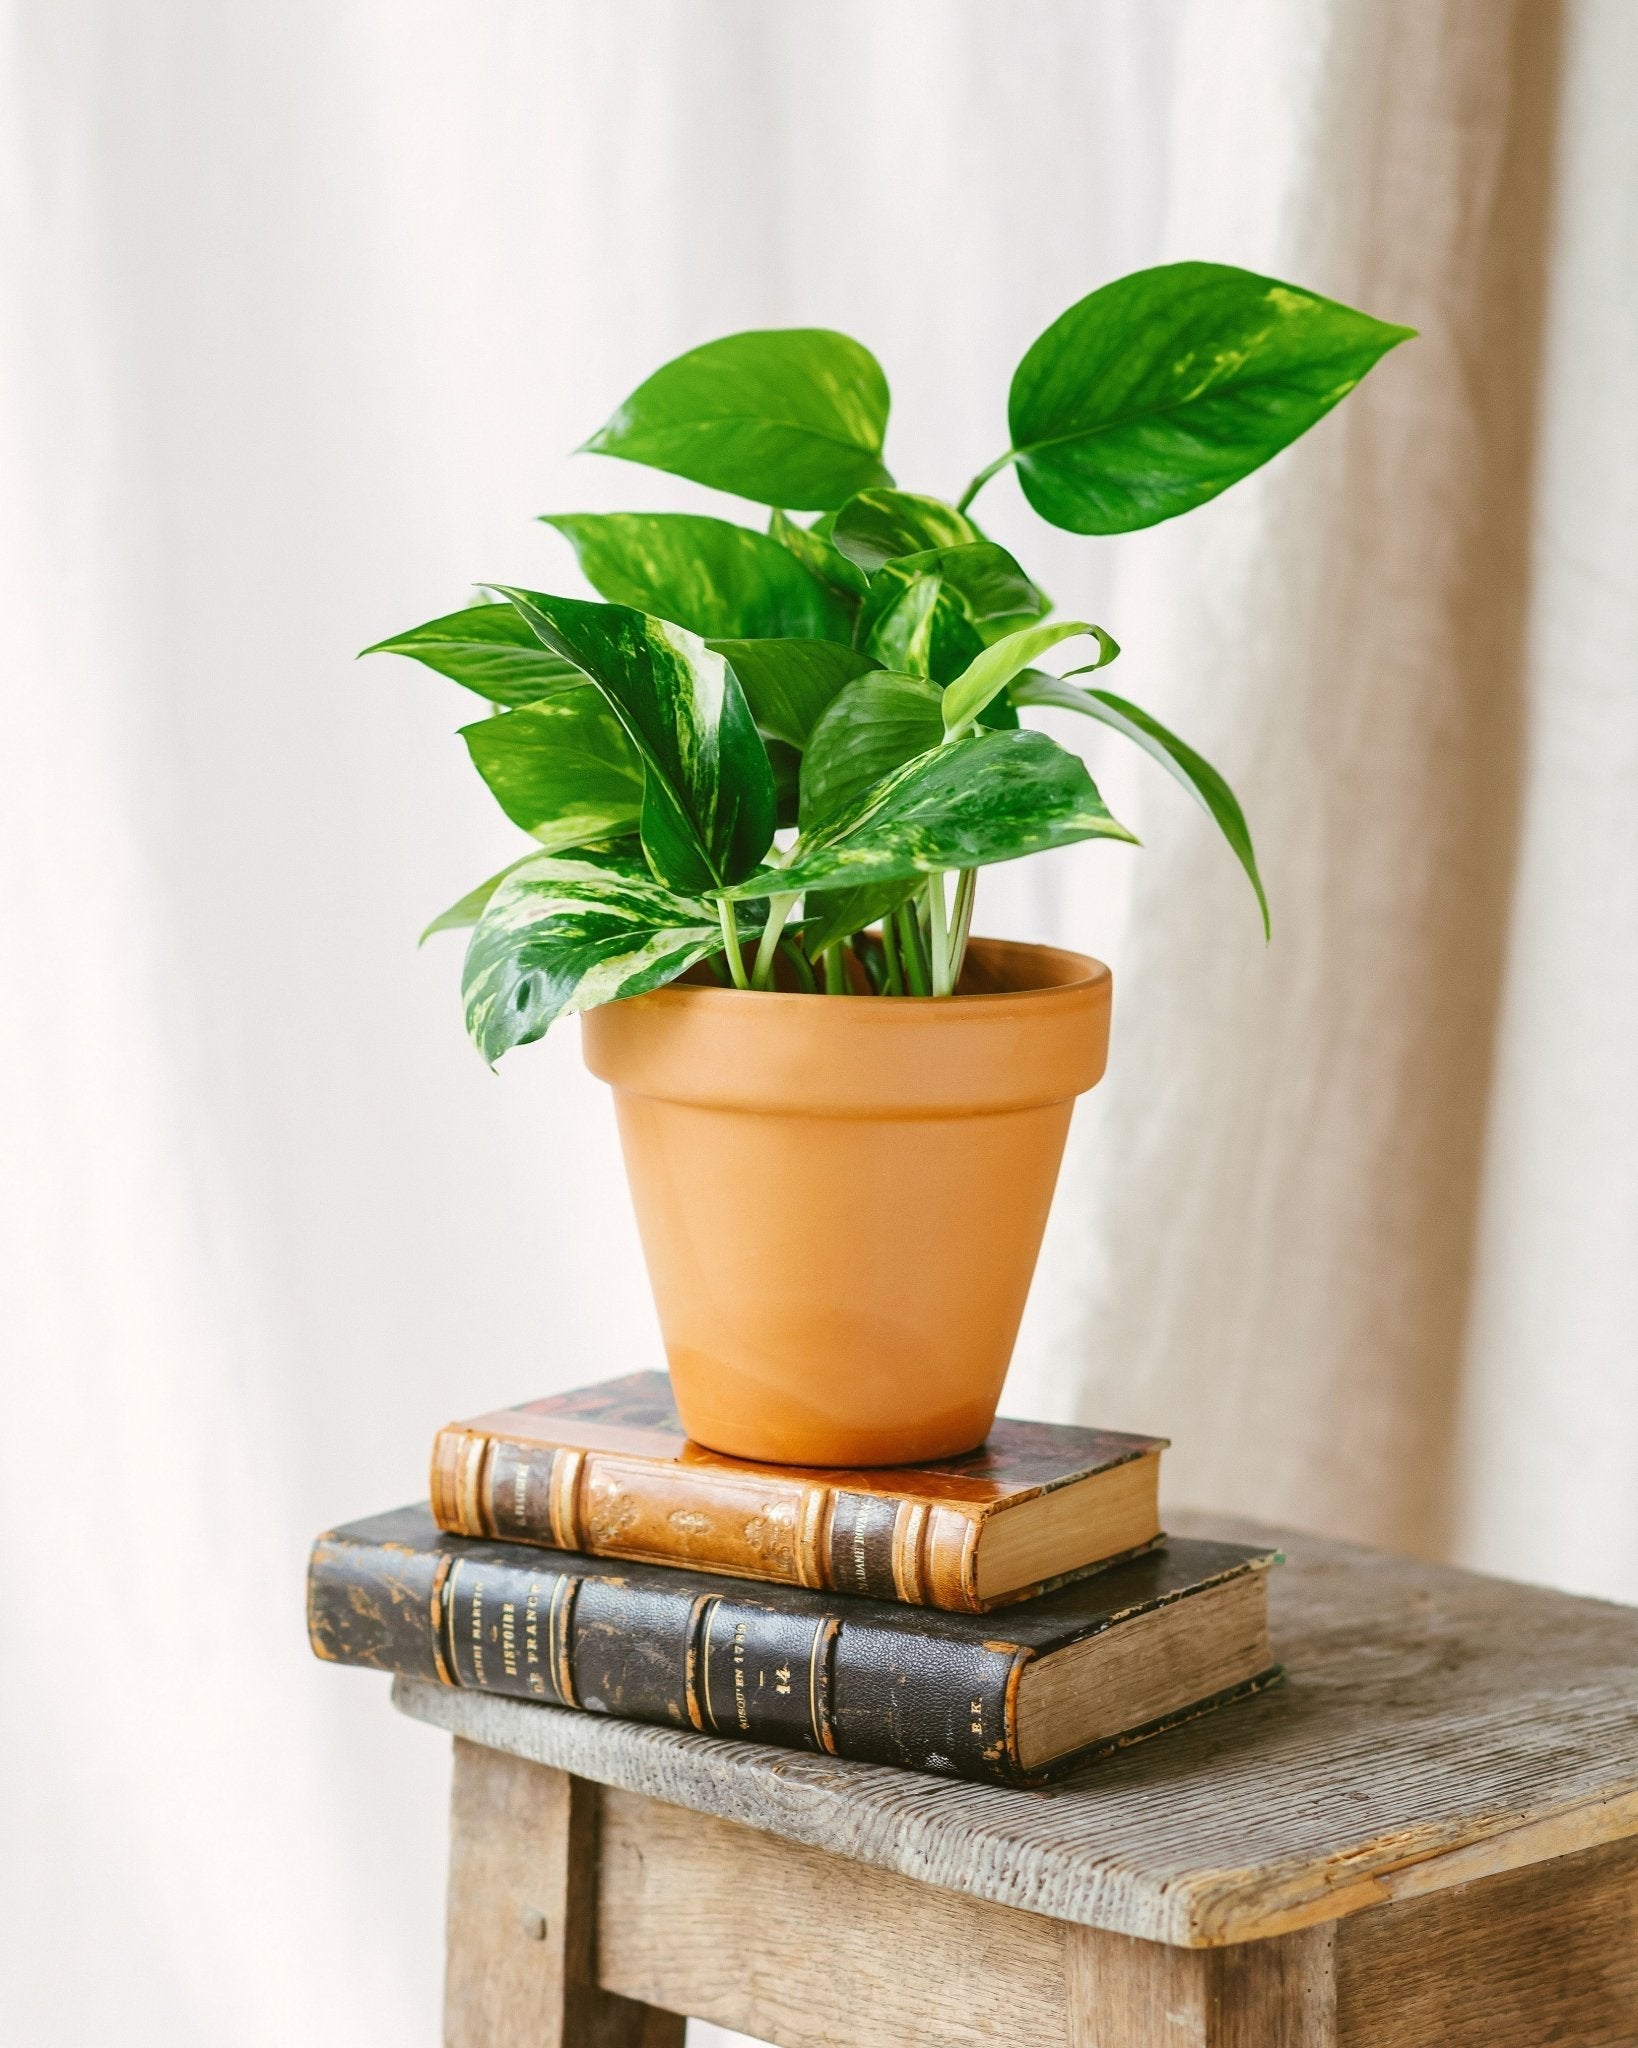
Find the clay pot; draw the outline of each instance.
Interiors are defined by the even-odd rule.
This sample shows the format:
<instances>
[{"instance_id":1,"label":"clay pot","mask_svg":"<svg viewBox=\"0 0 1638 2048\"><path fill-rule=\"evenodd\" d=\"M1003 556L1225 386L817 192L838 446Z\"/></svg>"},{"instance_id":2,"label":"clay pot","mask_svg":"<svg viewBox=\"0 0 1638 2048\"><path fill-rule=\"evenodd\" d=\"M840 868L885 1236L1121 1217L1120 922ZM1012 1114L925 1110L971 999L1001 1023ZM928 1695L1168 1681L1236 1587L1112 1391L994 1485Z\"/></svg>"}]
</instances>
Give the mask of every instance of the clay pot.
<instances>
[{"instance_id":1,"label":"clay pot","mask_svg":"<svg viewBox=\"0 0 1638 2048\"><path fill-rule=\"evenodd\" d=\"M677 984L584 1015L584 1058L613 1087L625 1159L683 1427L704 1446L749 1459L820 1466L888 1465L956 1454L979 1445L992 1422L1042 1238L1075 1098L1101 1078L1106 1059L1112 979L1102 963L1066 950L974 939L959 994L945 999L807 996Z\"/></svg>"}]
</instances>

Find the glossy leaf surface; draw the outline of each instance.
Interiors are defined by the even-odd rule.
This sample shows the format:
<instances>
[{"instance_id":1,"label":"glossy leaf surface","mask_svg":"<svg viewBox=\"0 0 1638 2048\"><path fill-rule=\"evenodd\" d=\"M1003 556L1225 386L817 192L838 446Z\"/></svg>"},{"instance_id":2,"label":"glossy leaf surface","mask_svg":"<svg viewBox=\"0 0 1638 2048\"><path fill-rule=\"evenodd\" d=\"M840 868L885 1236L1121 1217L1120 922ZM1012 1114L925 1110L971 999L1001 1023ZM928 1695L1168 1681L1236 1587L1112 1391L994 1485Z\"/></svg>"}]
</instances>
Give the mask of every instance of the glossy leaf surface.
<instances>
[{"instance_id":1,"label":"glossy leaf surface","mask_svg":"<svg viewBox=\"0 0 1638 2048\"><path fill-rule=\"evenodd\" d=\"M806 569L831 591L852 618L869 585L865 572L838 550L820 526L804 527L777 508L771 515L768 532L770 538L793 554Z\"/></svg>"},{"instance_id":2,"label":"glossy leaf surface","mask_svg":"<svg viewBox=\"0 0 1638 2048\"><path fill-rule=\"evenodd\" d=\"M937 872L991 864L1094 836L1130 840L1134 836L1110 816L1082 762L1038 731L985 731L918 756L873 786L849 810L805 834L796 858L781 872L783 886L808 890L875 885ZM745 882L737 893L750 896L758 885Z\"/></svg>"},{"instance_id":3,"label":"glossy leaf surface","mask_svg":"<svg viewBox=\"0 0 1638 2048\"><path fill-rule=\"evenodd\" d=\"M972 723L1021 674L1053 646L1097 629L1079 621L1063 621L1020 629L987 646L947 688L942 698L942 729L954 734Z\"/></svg>"},{"instance_id":4,"label":"glossy leaf surface","mask_svg":"<svg viewBox=\"0 0 1638 2048\"><path fill-rule=\"evenodd\" d=\"M727 657L745 694L757 724L764 734L798 748L805 746L815 721L846 684L873 666L868 656L836 642L799 639L720 639L707 643Z\"/></svg>"},{"instance_id":5,"label":"glossy leaf surface","mask_svg":"<svg viewBox=\"0 0 1638 2048\"><path fill-rule=\"evenodd\" d=\"M802 925L803 943L810 957L816 958L833 944L882 921L915 893L922 879L918 876L856 889L839 888L816 890L807 906Z\"/></svg>"},{"instance_id":6,"label":"glossy leaf surface","mask_svg":"<svg viewBox=\"0 0 1638 2048\"><path fill-rule=\"evenodd\" d=\"M889 403L887 380L870 352L849 337L823 328L749 331L708 343L675 359L648 378L588 442L585 450L637 461L767 505L803 510L831 509L862 488L892 481L881 460Z\"/></svg>"},{"instance_id":7,"label":"glossy leaf surface","mask_svg":"<svg viewBox=\"0 0 1638 2048\"><path fill-rule=\"evenodd\" d=\"M475 929L466 956L462 984L468 1032L491 1063L511 1048L539 1038L558 1017L666 984L723 943L714 905L669 891L637 864L542 855L521 865L499 882Z\"/></svg>"},{"instance_id":8,"label":"glossy leaf surface","mask_svg":"<svg viewBox=\"0 0 1638 2048\"><path fill-rule=\"evenodd\" d=\"M527 862L540 858L539 848L535 848L474 887L431 921L422 932L418 943L422 943L435 934L449 930L467 929L475 925L501 882L517 868Z\"/></svg>"},{"instance_id":9,"label":"glossy leaf surface","mask_svg":"<svg viewBox=\"0 0 1638 2048\"><path fill-rule=\"evenodd\" d=\"M480 604L434 620L365 649L364 653L392 652L413 658L492 702L512 706L533 702L557 689L581 682L577 670L545 647L510 603Z\"/></svg>"},{"instance_id":10,"label":"glossy leaf surface","mask_svg":"<svg viewBox=\"0 0 1638 2048\"><path fill-rule=\"evenodd\" d=\"M1042 675L1031 675L1014 686L1014 702L1023 705L1048 705L1088 716L1131 739L1178 780L1213 818L1249 878L1257 899L1267 939L1271 929L1268 905L1245 816L1229 785L1213 766L1158 721L1129 702L1109 692Z\"/></svg>"},{"instance_id":11,"label":"glossy leaf surface","mask_svg":"<svg viewBox=\"0 0 1638 2048\"><path fill-rule=\"evenodd\" d=\"M641 827L642 844L656 874L675 890L699 894L740 879L754 869L771 842L777 809L772 768L742 690L725 658L681 626L626 608L510 589L504 591L545 643L581 668L604 693L642 759L645 772Z\"/></svg>"},{"instance_id":12,"label":"glossy leaf surface","mask_svg":"<svg viewBox=\"0 0 1638 2048\"><path fill-rule=\"evenodd\" d=\"M863 571L872 574L888 561L942 547L978 543L984 538L973 522L953 506L931 496L888 489L872 489L855 494L836 513L831 534L837 549Z\"/></svg>"},{"instance_id":13,"label":"glossy leaf surface","mask_svg":"<svg viewBox=\"0 0 1638 2048\"><path fill-rule=\"evenodd\" d=\"M767 536L727 521L680 512L548 515L543 520L571 541L587 579L605 599L673 622L705 638L790 636L849 640L852 615L839 597L806 569L796 556Z\"/></svg>"},{"instance_id":14,"label":"glossy leaf surface","mask_svg":"<svg viewBox=\"0 0 1638 2048\"><path fill-rule=\"evenodd\" d=\"M1413 333L1288 284L1228 266L1189 261L1140 271L1093 292L1056 320L1027 351L1011 383L1009 421L1021 487L1040 516L1073 532L1109 534L1148 526L1202 504L1277 454L1352 390L1384 353Z\"/></svg>"},{"instance_id":15,"label":"glossy leaf surface","mask_svg":"<svg viewBox=\"0 0 1638 2048\"><path fill-rule=\"evenodd\" d=\"M643 805L644 769L636 749L603 693L575 670L575 685L536 703L476 721L460 731L475 766L507 817L551 851L590 844L637 829Z\"/></svg>"},{"instance_id":16,"label":"glossy leaf surface","mask_svg":"<svg viewBox=\"0 0 1638 2048\"><path fill-rule=\"evenodd\" d=\"M944 734L941 688L926 677L875 671L852 682L840 693L814 727L803 759L800 818L804 829L849 808L862 793L905 762L939 745Z\"/></svg>"}]
</instances>

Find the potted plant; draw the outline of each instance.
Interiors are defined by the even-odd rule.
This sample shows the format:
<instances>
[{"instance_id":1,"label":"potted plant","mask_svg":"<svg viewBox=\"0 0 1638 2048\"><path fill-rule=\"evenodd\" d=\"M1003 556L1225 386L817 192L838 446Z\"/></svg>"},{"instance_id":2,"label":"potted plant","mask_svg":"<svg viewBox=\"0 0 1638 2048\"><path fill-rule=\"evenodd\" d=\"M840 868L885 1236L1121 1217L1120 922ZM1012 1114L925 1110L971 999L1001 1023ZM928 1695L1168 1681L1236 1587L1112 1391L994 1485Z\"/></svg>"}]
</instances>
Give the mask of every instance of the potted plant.
<instances>
[{"instance_id":1,"label":"potted plant","mask_svg":"<svg viewBox=\"0 0 1638 2048\"><path fill-rule=\"evenodd\" d=\"M699 1442L747 1458L825 1465L885 1464L959 1453L980 1443L991 1421L1032 1274L1074 1100L1103 1072L1111 995L1107 968L1078 954L970 936L979 869L1074 840L1133 837L1109 814L1080 758L1025 721L1036 707L1073 710L1120 732L1176 777L1214 819L1268 914L1245 816L1224 779L1173 732L1092 677L1119 653L1099 625L1051 618L1048 597L968 510L985 481L1010 464L1035 512L1069 531L1106 535L1151 525L1206 502L1300 436L1410 332L1298 288L1225 266L1184 262L1132 274L1079 300L1030 346L1011 381L1009 447L953 502L900 489L882 461L889 388L872 354L843 334L805 329L736 334L677 357L639 387L585 448L659 468L771 509L766 529L693 513L548 514L604 603L489 585L482 602L382 642L489 699L492 714L463 729L473 764L531 846L428 927L471 928L463 980L468 1030L489 1061L581 1011L587 1063L615 1087L622 1141L682 1419Z\"/></svg>"}]
</instances>

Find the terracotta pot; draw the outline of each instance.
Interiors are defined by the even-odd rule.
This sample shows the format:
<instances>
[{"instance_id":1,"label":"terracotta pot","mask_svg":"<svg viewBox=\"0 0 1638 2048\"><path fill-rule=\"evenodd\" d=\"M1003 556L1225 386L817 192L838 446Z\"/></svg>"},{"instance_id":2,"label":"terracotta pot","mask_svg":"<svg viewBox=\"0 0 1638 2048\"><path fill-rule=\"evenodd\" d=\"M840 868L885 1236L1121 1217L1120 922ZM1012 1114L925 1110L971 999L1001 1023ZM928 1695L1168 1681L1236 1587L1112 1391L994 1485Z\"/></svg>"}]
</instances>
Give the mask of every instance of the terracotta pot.
<instances>
[{"instance_id":1,"label":"terracotta pot","mask_svg":"<svg viewBox=\"0 0 1638 2048\"><path fill-rule=\"evenodd\" d=\"M1052 948L975 939L958 995L941 1000L756 993L680 984L586 1013L583 1046L589 1068L613 1085L625 1159L683 1426L701 1444L748 1459L822 1466L886 1465L960 1453L981 1443L993 1419L1040 1245L1075 1098L1101 1078L1106 1058L1112 979L1101 962Z\"/></svg>"}]
</instances>

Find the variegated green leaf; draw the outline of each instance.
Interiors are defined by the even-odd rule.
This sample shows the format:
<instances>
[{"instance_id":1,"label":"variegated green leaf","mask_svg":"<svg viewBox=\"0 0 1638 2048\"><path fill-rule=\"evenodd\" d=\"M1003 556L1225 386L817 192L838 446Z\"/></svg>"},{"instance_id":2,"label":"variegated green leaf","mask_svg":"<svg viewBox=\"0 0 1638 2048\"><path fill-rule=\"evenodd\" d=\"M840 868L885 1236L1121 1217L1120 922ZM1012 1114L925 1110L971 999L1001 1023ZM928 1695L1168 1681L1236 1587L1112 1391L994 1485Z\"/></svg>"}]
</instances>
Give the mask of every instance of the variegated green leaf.
<instances>
[{"instance_id":1,"label":"variegated green leaf","mask_svg":"<svg viewBox=\"0 0 1638 2048\"><path fill-rule=\"evenodd\" d=\"M421 933L418 944L422 944L434 934L448 930L468 929L476 924L499 885L517 868L540 857L539 848L532 848L529 852L474 887L429 923Z\"/></svg>"},{"instance_id":2,"label":"variegated green leaf","mask_svg":"<svg viewBox=\"0 0 1638 2048\"><path fill-rule=\"evenodd\" d=\"M461 730L474 764L507 816L549 850L588 845L639 829L645 782L642 759L603 693L575 669L575 684L544 700L477 721Z\"/></svg>"},{"instance_id":3,"label":"variegated green leaf","mask_svg":"<svg viewBox=\"0 0 1638 2048\"><path fill-rule=\"evenodd\" d=\"M883 668L909 673L928 673L941 684L953 680L978 656L994 629L1010 628L1019 618L1034 619L1048 608L1048 600L1007 551L993 543L982 541L910 555L888 562L875 573L856 627L856 639Z\"/></svg>"},{"instance_id":4,"label":"variegated green leaf","mask_svg":"<svg viewBox=\"0 0 1638 2048\"><path fill-rule=\"evenodd\" d=\"M573 666L544 647L512 605L503 601L477 605L434 620L364 649L363 653L391 652L414 658L492 702L513 707L532 702L582 680Z\"/></svg>"},{"instance_id":5,"label":"variegated green leaf","mask_svg":"<svg viewBox=\"0 0 1638 2048\"><path fill-rule=\"evenodd\" d=\"M848 336L821 328L741 332L701 346L665 364L634 392L584 448L653 466L760 503L807 511L834 508L860 488L893 481L880 460L890 399L885 376L869 351Z\"/></svg>"},{"instance_id":6,"label":"variegated green leaf","mask_svg":"<svg viewBox=\"0 0 1638 2048\"><path fill-rule=\"evenodd\" d=\"M738 880L753 870L771 844L777 811L773 772L742 690L726 660L688 630L628 608L506 588L507 595L546 645L573 662L604 692L642 758L646 775L640 832L653 871L674 889L698 894Z\"/></svg>"},{"instance_id":7,"label":"variegated green leaf","mask_svg":"<svg viewBox=\"0 0 1638 2048\"><path fill-rule=\"evenodd\" d=\"M1230 266L1183 261L1140 271L1100 288L1071 307L1036 340L1017 368L1008 400L1012 447L1025 497L1042 517L1073 532L1107 534L1153 525L1209 500L1293 442L1356 386L1383 354L1414 333L1310 292Z\"/></svg>"},{"instance_id":8,"label":"variegated green leaf","mask_svg":"<svg viewBox=\"0 0 1638 2048\"><path fill-rule=\"evenodd\" d=\"M479 920L468 947L462 983L468 1033L491 1064L510 1048L539 1039L557 1018L658 987L674 979L723 943L714 905L670 891L635 864L542 855L527 861L499 882Z\"/></svg>"},{"instance_id":9,"label":"variegated green leaf","mask_svg":"<svg viewBox=\"0 0 1638 2048\"><path fill-rule=\"evenodd\" d=\"M856 493L836 513L831 531L835 547L862 570L872 575L888 561L937 549L981 542L984 537L967 516L938 498L898 490L872 489Z\"/></svg>"},{"instance_id":10,"label":"variegated green leaf","mask_svg":"<svg viewBox=\"0 0 1638 2048\"><path fill-rule=\"evenodd\" d=\"M788 551L837 598L850 617L854 616L869 584L866 574L833 544L827 529L831 515L824 515L810 527L803 527L778 508L770 514L769 537Z\"/></svg>"},{"instance_id":11,"label":"variegated green leaf","mask_svg":"<svg viewBox=\"0 0 1638 2048\"><path fill-rule=\"evenodd\" d=\"M802 923L803 944L810 958L816 959L831 946L882 921L914 894L921 881L920 876L856 889L834 888L814 891Z\"/></svg>"},{"instance_id":12,"label":"variegated green leaf","mask_svg":"<svg viewBox=\"0 0 1638 2048\"><path fill-rule=\"evenodd\" d=\"M876 665L890 672L925 675L961 667L981 643L959 603L945 593L938 573L898 575L896 563L878 574L863 608L858 628L859 644Z\"/></svg>"},{"instance_id":13,"label":"variegated green leaf","mask_svg":"<svg viewBox=\"0 0 1638 2048\"><path fill-rule=\"evenodd\" d=\"M543 522L561 532L574 546L584 575L605 599L669 620L707 638L807 637L849 641L853 610L787 549L765 535L724 520L686 513L545 515Z\"/></svg>"},{"instance_id":14,"label":"variegated green leaf","mask_svg":"<svg viewBox=\"0 0 1638 2048\"><path fill-rule=\"evenodd\" d=\"M803 758L800 819L805 830L850 808L862 793L905 762L938 745L943 737L941 688L926 677L877 671L860 677L842 690L814 726Z\"/></svg>"},{"instance_id":15,"label":"variegated green leaf","mask_svg":"<svg viewBox=\"0 0 1638 2048\"><path fill-rule=\"evenodd\" d=\"M814 723L847 682L871 669L870 657L836 642L806 639L722 639L707 643L728 658L745 694L759 729L766 735L798 748L805 746Z\"/></svg>"},{"instance_id":16,"label":"variegated green leaf","mask_svg":"<svg viewBox=\"0 0 1638 2048\"><path fill-rule=\"evenodd\" d=\"M803 834L795 857L780 871L779 884L786 889L860 888L932 873L983 866L1095 836L1131 841L1134 836L1110 816L1082 762L1040 732L988 731L937 747L898 768L866 792L851 809ZM770 877L741 883L736 895L767 894Z\"/></svg>"},{"instance_id":17,"label":"variegated green leaf","mask_svg":"<svg viewBox=\"0 0 1638 2048\"><path fill-rule=\"evenodd\" d=\"M1170 772L1213 818L1250 881L1257 899L1267 939L1271 931L1270 912L1244 813L1227 782L1213 766L1157 720L1127 701L1101 689L1078 686L1063 679L1033 673L1013 686L1014 703L1071 710L1094 719L1130 739Z\"/></svg>"},{"instance_id":18,"label":"variegated green leaf","mask_svg":"<svg viewBox=\"0 0 1638 2048\"><path fill-rule=\"evenodd\" d=\"M970 726L1013 680L1053 646L1083 634L1098 634L1103 642L1109 637L1082 621L1065 621L1028 627L1007 635L988 646L944 692L942 709L944 730L953 735Z\"/></svg>"}]
</instances>

